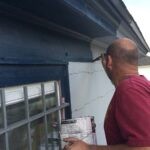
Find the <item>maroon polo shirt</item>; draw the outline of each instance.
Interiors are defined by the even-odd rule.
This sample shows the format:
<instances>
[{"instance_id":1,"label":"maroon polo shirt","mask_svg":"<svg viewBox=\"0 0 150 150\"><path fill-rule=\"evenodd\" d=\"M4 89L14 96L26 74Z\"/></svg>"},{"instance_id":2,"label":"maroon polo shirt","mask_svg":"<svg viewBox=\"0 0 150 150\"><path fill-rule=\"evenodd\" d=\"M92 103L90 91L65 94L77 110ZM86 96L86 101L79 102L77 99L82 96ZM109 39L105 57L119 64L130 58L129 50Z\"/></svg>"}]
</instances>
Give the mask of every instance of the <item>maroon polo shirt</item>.
<instances>
[{"instance_id":1,"label":"maroon polo shirt","mask_svg":"<svg viewBox=\"0 0 150 150\"><path fill-rule=\"evenodd\" d=\"M117 87L113 97L108 108L106 115L104 126L106 137L106 138L108 145L125 144L130 145L128 146L146 147L150 146L150 83L145 77L136 75L132 75L134 76L129 76L124 79L120 83Z\"/></svg>"}]
</instances>

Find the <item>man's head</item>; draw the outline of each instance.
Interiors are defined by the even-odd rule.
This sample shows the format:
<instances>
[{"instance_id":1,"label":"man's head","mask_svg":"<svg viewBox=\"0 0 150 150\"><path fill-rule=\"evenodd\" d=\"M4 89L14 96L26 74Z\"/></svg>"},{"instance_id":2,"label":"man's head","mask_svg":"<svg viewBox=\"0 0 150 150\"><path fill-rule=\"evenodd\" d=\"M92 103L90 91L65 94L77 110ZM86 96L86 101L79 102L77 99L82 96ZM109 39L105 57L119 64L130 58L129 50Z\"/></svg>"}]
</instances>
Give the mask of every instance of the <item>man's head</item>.
<instances>
[{"instance_id":1,"label":"man's head","mask_svg":"<svg viewBox=\"0 0 150 150\"><path fill-rule=\"evenodd\" d=\"M108 76L115 86L116 86L121 79L122 78L127 75L136 74L138 74L137 68L138 64L138 49L136 44L131 40L127 38L123 38L115 40L109 47L108 47L105 55L103 56L102 63L106 72Z\"/></svg>"}]
</instances>

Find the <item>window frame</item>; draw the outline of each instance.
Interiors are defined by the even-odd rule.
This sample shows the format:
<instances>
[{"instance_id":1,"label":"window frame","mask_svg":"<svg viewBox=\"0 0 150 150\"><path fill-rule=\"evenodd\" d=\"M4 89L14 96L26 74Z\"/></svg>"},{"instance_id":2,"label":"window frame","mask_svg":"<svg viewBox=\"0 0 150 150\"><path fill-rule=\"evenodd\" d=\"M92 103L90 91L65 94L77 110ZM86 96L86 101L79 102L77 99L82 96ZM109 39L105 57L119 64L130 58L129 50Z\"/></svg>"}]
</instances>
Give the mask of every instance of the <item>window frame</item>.
<instances>
[{"instance_id":1,"label":"window frame","mask_svg":"<svg viewBox=\"0 0 150 150\"><path fill-rule=\"evenodd\" d=\"M61 110L70 105L67 103L62 103L61 105L61 100L60 85L60 81L54 81L55 86L56 98L57 102L57 106L53 108L46 109L46 105L45 96L46 94L44 88L44 83L46 83L47 82L41 83L41 90L43 106L43 112L36 114L32 116L29 113L29 103L30 99L28 98L28 94L27 85L23 85L24 97L25 103L26 117L25 119L14 123L9 126L7 123L6 105L5 100L5 89L7 88L2 88L0 89L1 101L3 102L1 102L3 110L4 126L5 127L0 130L0 135L6 134L5 135L5 140L7 147L6 145L6 150L9 150L9 145L8 132L18 128L24 125L27 125L28 129L28 142L29 150L31 150L31 124L32 122L41 118L44 118L45 133L46 139L46 146L48 150L48 138L47 123L48 125L47 119L47 115L49 115L55 112L58 112L58 118L59 122L58 123L59 127L58 127L60 130L61 118ZM61 145L60 146L61 148Z\"/></svg>"}]
</instances>

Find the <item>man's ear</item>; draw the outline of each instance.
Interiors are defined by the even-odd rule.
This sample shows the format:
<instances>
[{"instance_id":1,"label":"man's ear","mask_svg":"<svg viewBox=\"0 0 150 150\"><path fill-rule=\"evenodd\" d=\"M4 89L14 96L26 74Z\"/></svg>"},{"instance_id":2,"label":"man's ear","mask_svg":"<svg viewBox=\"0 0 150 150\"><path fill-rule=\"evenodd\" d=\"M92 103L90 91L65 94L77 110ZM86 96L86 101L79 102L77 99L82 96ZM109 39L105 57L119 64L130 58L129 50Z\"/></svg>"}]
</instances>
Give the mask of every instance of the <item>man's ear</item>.
<instances>
[{"instance_id":1,"label":"man's ear","mask_svg":"<svg viewBox=\"0 0 150 150\"><path fill-rule=\"evenodd\" d=\"M111 71L112 69L112 64L113 66L112 57L109 55L107 55L107 65L106 63L108 69L109 68Z\"/></svg>"}]
</instances>

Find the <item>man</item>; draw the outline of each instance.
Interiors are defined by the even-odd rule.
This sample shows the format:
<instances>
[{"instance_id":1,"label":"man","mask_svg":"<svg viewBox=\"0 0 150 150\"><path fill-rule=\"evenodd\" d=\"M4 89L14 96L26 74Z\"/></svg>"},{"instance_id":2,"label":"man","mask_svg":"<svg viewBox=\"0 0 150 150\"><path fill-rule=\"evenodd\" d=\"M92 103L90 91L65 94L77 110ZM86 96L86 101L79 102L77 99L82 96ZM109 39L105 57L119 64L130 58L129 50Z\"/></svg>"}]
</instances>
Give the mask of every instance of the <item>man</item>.
<instances>
[{"instance_id":1,"label":"man","mask_svg":"<svg viewBox=\"0 0 150 150\"><path fill-rule=\"evenodd\" d=\"M67 138L63 140L69 143L65 146L64 150L150 150L150 83L145 77L138 75L138 50L136 44L131 40L126 38L122 38L114 41L108 48L106 54L103 55L102 59L102 63L105 70L109 78L114 85L116 89L113 97L108 108L105 119L104 127L107 141L108 145L104 146L90 145L82 141L75 138Z\"/></svg>"}]
</instances>

